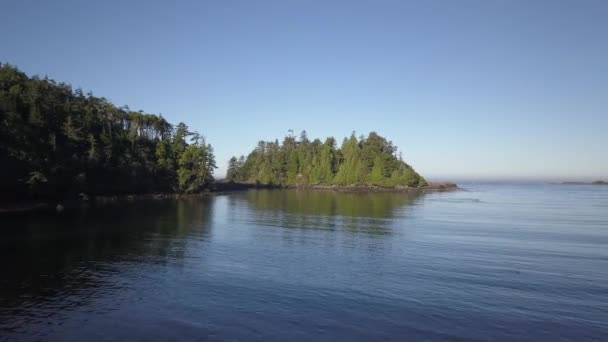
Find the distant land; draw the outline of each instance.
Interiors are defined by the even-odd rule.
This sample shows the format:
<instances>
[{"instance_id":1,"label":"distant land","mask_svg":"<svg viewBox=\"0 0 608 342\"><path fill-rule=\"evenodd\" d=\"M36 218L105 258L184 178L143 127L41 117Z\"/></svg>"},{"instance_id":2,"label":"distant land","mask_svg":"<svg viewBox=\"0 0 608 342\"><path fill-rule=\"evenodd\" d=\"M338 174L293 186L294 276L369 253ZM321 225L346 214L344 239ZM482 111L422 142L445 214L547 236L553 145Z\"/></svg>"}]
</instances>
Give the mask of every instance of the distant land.
<instances>
[{"instance_id":1,"label":"distant land","mask_svg":"<svg viewBox=\"0 0 608 342\"><path fill-rule=\"evenodd\" d=\"M608 185L608 181L598 180L596 181L590 182L570 181L565 181L560 184L567 185Z\"/></svg>"}]
</instances>

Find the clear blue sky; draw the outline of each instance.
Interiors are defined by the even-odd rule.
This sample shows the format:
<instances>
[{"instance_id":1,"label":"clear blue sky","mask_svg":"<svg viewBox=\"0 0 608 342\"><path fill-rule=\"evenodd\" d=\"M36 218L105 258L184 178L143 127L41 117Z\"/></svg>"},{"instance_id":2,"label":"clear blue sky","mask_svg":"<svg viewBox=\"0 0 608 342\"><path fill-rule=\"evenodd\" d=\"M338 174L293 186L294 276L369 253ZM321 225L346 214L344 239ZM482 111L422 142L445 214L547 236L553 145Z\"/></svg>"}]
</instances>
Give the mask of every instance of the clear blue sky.
<instances>
[{"instance_id":1,"label":"clear blue sky","mask_svg":"<svg viewBox=\"0 0 608 342\"><path fill-rule=\"evenodd\" d=\"M608 178L608 1L370 1L138 1L19 1L4 1L0 7L0 61L15 64L29 74L48 75L137 110L163 114L171 123L182 121L204 134L214 146L220 168L215 175L223 176L229 156L248 153L258 141L284 137L288 129L309 131L309 137L335 136L339 141L353 130L359 134L377 131L402 148L407 161L423 174L435 178Z\"/></svg>"}]
</instances>

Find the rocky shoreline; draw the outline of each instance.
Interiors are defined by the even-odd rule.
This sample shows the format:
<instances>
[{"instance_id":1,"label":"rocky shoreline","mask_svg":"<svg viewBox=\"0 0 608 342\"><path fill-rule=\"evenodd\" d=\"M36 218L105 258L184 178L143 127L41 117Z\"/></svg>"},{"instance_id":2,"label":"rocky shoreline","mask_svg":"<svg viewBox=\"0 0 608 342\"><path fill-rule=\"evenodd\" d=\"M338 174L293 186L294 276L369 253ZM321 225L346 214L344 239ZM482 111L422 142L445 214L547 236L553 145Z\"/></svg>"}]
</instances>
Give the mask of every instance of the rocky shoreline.
<instances>
[{"instance_id":1,"label":"rocky shoreline","mask_svg":"<svg viewBox=\"0 0 608 342\"><path fill-rule=\"evenodd\" d=\"M423 187L419 187L397 186L393 188L368 185L354 185L348 186L326 185L317 185L295 186L287 187L290 188L306 189L317 190L327 190L343 192L427 192L448 191L457 190L458 186L454 183L444 182L439 183L429 183L429 185Z\"/></svg>"},{"instance_id":2,"label":"rocky shoreline","mask_svg":"<svg viewBox=\"0 0 608 342\"><path fill-rule=\"evenodd\" d=\"M342 192L430 192L451 191L459 189L457 184L449 182L435 182L423 187L395 186L397 187L385 187L369 185L351 185L347 186L331 185L295 185L285 186L263 185L251 183L216 183L210 187L210 193L221 193L239 191L245 191L251 189L291 189L314 190L322 190Z\"/></svg>"}]
</instances>

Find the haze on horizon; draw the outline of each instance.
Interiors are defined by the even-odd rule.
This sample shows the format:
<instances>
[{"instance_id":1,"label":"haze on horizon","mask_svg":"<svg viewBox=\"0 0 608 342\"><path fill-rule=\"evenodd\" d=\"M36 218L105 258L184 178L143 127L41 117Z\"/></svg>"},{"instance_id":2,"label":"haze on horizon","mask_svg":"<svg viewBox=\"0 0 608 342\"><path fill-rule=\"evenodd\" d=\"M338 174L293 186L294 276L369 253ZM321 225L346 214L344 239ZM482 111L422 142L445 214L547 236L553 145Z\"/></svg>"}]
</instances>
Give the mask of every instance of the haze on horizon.
<instances>
[{"instance_id":1,"label":"haze on horizon","mask_svg":"<svg viewBox=\"0 0 608 342\"><path fill-rule=\"evenodd\" d=\"M248 153L259 140L281 140L290 130L306 130L311 138L335 137L339 142L353 131L363 135L375 130L401 147L405 160L430 179L516 179L591 180L608 178L607 135L608 117L608 2L591 1L463 1L459 2L435 1L331 1L290 2L282 1L183 1L155 3L141 1L121 2L27 1L4 3L0 15L0 30L4 32L0 60L17 66L27 73L44 75L108 98L115 104L162 115L172 123L185 122L193 129L203 133L214 147L218 164L217 177L223 177L229 157Z\"/></svg>"}]
</instances>

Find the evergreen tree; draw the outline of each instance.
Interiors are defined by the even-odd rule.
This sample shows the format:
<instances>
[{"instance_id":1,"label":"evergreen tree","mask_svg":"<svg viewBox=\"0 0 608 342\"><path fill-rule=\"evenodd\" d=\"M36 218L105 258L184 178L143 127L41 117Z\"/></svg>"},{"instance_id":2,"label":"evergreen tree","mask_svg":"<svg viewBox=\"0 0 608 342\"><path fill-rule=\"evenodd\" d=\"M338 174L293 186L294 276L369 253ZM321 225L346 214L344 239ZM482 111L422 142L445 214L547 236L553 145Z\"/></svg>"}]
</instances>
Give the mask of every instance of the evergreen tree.
<instances>
[{"instance_id":1,"label":"evergreen tree","mask_svg":"<svg viewBox=\"0 0 608 342\"><path fill-rule=\"evenodd\" d=\"M362 185L366 184L389 187L399 186L426 186L426 181L401 159L396 157L397 149L392 143L374 132L365 137L357 138L354 131L349 138L344 140L340 149L336 149L335 139L329 136L323 144L319 139L310 141L305 130L300 134L300 139L296 140L293 136L286 136L281 145L277 141L269 142L261 141L245 160L242 156L238 163L234 157L229 163L229 178L237 181L279 185L296 186L320 184L355 185Z\"/></svg>"},{"instance_id":2,"label":"evergreen tree","mask_svg":"<svg viewBox=\"0 0 608 342\"><path fill-rule=\"evenodd\" d=\"M341 185L346 185L359 184L361 180L361 150L358 141L354 132L353 132L349 139L345 139L342 145L342 150L343 160L334 179L334 183Z\"/></svg>"},{"instance_id":3,"label":"evergreen tree","mask_svg":"<svg viewBox=\"0 0 608 342\"><path fill-rule=\"evenodd\" d=\"M226 178L227 181L233 182L237 181L239 177L238 176L239 167L237 158L233 156L229 161Z\"/></svg>"},{"instance_id":4,"label":"evergreen tree","mask_svg":"<svg viewBox=\"0 0 608 342\"><path fill-rule=\"evenodd\" d=\"M369 179L371 184L374 185L380 186L385 184L386 177L385 172L385 167L383 158L381 156L377 155L374 160L373 166L370 175Z\"/></svg>"},{"instance_id":5,"label":"evergreen tree","mask_svg":"<svg viewBox=\"0 0 608 342\"><path fill-rule=\"evenodd\" d=\"M216 168L213 151L210 145L205 144L205 140L195 135L194 143L187 146L179 159L178 179L180 189L185 192L199 192L213 180L212 173L214 168Z\"/></svg>"},{"instance_id":6,"label":"evergreen tree","mask_svg":"<svg viewBox=\"0 0 608 342\"><path fill-rule=\"evenodd\" d=\"M0 162L3 177L0 177L0 199L11 201L30 198L62 198L76 196L80 191L94 195L104 194L143 193L161 191L174 191L179 183L176 170L188 145L186 138L191 135L183 122L174 127L161 116L130 110L127 106L117 107L104 98L96 97L90 92L86 94L80 89L73 90L70 85L46 78L30 77L9 64L0 64ZM206 160L203 184L207 184L213 171L212 148L208 144L204 146ZM196 149L203 148L195 144Z\"/></svg>"}]
</instances>

